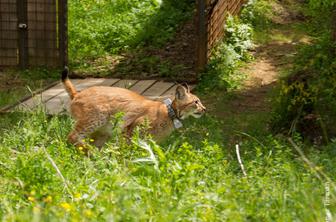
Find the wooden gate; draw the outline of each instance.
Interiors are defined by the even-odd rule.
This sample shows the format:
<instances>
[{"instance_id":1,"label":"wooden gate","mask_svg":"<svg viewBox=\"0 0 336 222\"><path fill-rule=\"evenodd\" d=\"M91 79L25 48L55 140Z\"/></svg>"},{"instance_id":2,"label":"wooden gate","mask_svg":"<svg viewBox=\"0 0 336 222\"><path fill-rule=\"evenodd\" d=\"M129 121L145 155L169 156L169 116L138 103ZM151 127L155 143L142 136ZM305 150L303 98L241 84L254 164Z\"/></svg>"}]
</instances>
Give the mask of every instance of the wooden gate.
<instances>
[{"instance_id":1,"label":"wooden gate","mask_svg":"<svg viewBox=\"0 0 336 222\"><path fill-rule=\"evenodd\" d=\"M196 67L198 71L202 70L205 66L211 54L211 50L216 44L222 38L224 34L224 27L226 19L228 15L237 15L245 1L246 0L197 0L197 37L198 35L197 44L197 62Z\"/></svg>"},{"instance_id":2,"label":"wooden gate","mask_svg":"<svg viewBox=\"0 0 336 222\"><path fill-rule=\"evenodd\" d=\"M19 66L23 68L27 67L44 66L53 67L64 66L67 62L67 0L0 0L0 66Z\"/></svg>"}]
</instances>

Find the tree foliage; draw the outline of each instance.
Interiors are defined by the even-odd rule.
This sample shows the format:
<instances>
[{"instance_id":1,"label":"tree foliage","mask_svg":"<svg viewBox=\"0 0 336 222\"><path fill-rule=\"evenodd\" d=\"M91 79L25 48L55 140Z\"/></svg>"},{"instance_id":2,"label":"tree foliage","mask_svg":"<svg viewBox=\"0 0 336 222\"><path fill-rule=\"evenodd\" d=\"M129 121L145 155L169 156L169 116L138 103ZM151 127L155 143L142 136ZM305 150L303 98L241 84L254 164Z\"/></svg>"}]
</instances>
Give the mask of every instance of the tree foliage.
<instances>
[{"instance_id":1,"label":"tree foliage","mask_svg":"<svg viewBox=\"0 0 336 222\"><path fill-rule=\"evenodd\" d=\"M299 132L308 138L315 140L323 137L325 143L336 134L336 127L335 129L336 117L335 113L336 107L336 17L336 0L310 0L305 6L304 12L308 19L306 26L311 30L310 34L313 38L312 42L302 47L296 58L294 67L289 77L283 81L279 106L277 110L275 125L280 126L291 133Z\"/></svg>"}]
</instances>

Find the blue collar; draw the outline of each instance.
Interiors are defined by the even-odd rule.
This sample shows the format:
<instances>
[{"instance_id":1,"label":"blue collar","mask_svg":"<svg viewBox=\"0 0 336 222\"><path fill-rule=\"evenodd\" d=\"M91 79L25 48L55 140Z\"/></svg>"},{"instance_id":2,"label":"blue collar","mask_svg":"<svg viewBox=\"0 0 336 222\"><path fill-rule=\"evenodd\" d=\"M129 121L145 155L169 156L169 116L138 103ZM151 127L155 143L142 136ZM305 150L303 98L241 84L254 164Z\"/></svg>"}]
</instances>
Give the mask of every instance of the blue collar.
<instances>
[{"instance_id":1,"label":"blue collar","mask_svg":"<svg viewBox=\"0 0 336 222\"><path fill-rule=\"evenodd\" d=\"M176 128L177 129L182 127L183 125L176 114L172 106L172 100L168 98L163 101L163 102L166 106L168 111L168 114L170 118L173 122L174 128Z\"/></svg>"}]
</instances>

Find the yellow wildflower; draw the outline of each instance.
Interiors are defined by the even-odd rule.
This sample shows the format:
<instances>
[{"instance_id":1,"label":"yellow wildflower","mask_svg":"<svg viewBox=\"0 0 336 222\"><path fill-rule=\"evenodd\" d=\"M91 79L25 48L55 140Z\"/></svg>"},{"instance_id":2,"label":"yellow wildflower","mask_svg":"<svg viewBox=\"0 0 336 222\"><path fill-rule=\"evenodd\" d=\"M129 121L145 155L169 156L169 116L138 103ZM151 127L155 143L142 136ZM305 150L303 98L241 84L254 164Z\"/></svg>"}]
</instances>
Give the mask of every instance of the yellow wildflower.
<instances>
[{"instance_id":1,"label":"yellow wildflower","mask_svg":"<svg viewBox=\"0 0 336 222\"><path fill-rule=\"evenodd\" d=\"M90 210L84 210L84 215L87 217L91 217L93 214L94 213Z\"/></svg>"},{"instance_id":2,"label":"yellow wildflower","mask_svg":"<svg viewBox=\"0 0 336 222\"><path fill-rule=\"evenodd\" d=\"M42 200L46 203L48 203L52 202L52 197L50 195L46 197Z\"/></svg>"},{"instance_id":3,"label":"yellow wildflower","mask_svg":"<svg viewBox=\"0 0 336 222\"><path fill-rule=\"evenodd\" d=\"M76 198L80 198L81 196L81 194L79 193L75 193L74 197Z\"/></svg>"},{"instance_id":4,"label":"yellow wildflower","mask_svg":"<svg viewBox=\"0 0 336 222\"><path fill-rule=\"evenodd\" d=\"M63 209L67 211L71 211L72 208L70 204L65 202L61 203L60 205Z\"/></svg>"},{"instance_id":5,"label":"yellow wildflower","mask_svg":"<svg viewBox=\"0 0 336 222\"><path fill-rule=\"evenodd\" d=\"M34 202L35 200L35 198L31 196L29 196L28 199L29 201Z\"/></svg>"}]
</instances>

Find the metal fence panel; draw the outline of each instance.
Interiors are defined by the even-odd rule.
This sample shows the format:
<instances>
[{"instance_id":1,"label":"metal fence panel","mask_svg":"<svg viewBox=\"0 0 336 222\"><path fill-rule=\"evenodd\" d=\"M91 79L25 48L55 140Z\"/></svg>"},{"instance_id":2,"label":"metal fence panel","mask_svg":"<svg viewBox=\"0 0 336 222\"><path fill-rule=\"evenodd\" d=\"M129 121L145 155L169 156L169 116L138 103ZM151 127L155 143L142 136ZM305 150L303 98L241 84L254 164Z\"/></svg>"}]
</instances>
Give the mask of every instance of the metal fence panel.
<instances>
[{"instance_id":1,"label":"metal fence panel","mask_svg":"<svg viewBox=\"0 0 336 222\"><path fill-rule=\"evenodd\" d=\"M56 0L28 0L28 16L28 49L29 65L32 66L44 65L47 66L58 66L59 53L57 45L57 29Z\"/></svg>"},{"instance_id":2,"label":"metal fence panel","mask_svg":"<svg viewBox=\"0 0 336 222\"><path fill-rule=\"evenodd\" d=\"M67 53L66 30L66 8L67 0L0 0L0 66L14 66L19 65L22 67L46 66L53 67L61 66L67 63L67 56L63 55Z\"/></svg>"},{"instance_id":3,"label":"metal fence panel","mask_svg":"<svg viewBox=\"0 0 336 222\"><path fill-rule=\"evenodd\" d=\"M18 42L17 21L18 23L17 14L17 8L16 1L10 0L0 0L0 66L8 65L9 66L14 66L18 64L18 57L17 59L18 51L17 53L18 47Z\"/></svg>"}]
</instances>

